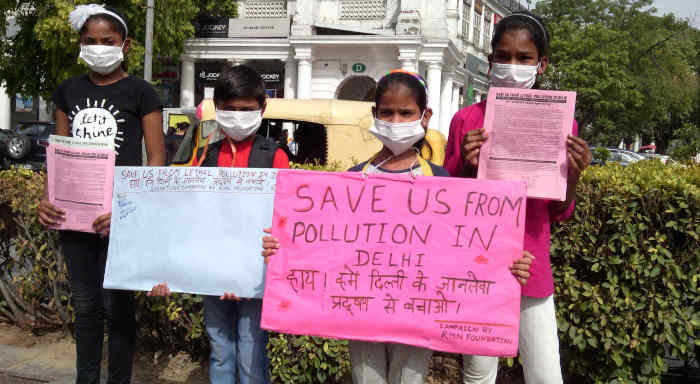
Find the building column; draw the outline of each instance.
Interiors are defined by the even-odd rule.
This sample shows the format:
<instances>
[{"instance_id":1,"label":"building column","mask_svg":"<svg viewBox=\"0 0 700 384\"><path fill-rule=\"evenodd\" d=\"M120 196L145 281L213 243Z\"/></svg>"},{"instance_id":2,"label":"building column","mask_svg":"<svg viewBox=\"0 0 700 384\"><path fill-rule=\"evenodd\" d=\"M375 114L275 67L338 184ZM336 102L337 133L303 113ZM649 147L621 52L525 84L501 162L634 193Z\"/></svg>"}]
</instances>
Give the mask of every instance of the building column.
<instances>
[{"instance_id":1,"label":"building column","mask_svg":"<svg viewBox=\"0 0 700 384\"><path fill-rule=\"evenodd\" d=\"M181 107L191 107L195 106L195 63L193 58L188 56L183 55L181 58L181 80L180 89L181 87L180 104Z\"/></svg>"},{"instance_id":2,"label":"building column","mask_svg":"<svg viewBox=\"0 0 700 384\"><path fill-rule=\"evenodd\" d=\"M249 60L238 58L229 58L225 61L232 67L233 67L246 64Z\"/></svg>"},{"instance_id":3,"label":"building column","mask_svg":"<svg viewBox=\"0 0 700 384\"><path fill-rule=\"evenodd\" d=\"M407 59L401 59L400 57L401 69L403 70L416 73L417 72L415 60Z\"/></svg>"},{"instance_id":4,"label":"building column","mask_svg":"<svg viewBox=\"0 0 700 384\"><path fill-rule=\"evenodd\" d=\"M311 99L312 95L312 51L311 47L295 47L295 58L298 62L296 95L298 99Z\"/></svg>"},{"instance_id":5,"label":"building column","mask_svg":"<svg viewBox=\"0 0 700 384\"><path fill-rule=\"evenodd\" d=\"M427 66L427 79L429 95L428 96L428 106L432 109L433 114L430 120L429 129L440 130L440 110L442 74L442 62L434 61L426 62Z\"/></svg>"},{"instance_id":6,"label":"building column","mask_svg":"<svg viewBox=\"0 0 700 384\"><path fill-rule=\"evenodd\" d=\"M453 86L454 70L446 70L443 74L442 82L441 97L440 125L439 130L447 137L449 133L449 127L452 117L452 106Z\"/></svg>"},{"instance_id":7,"label":"building column","mask_svg":"<svg viewBox=\"0 0 700 384\"><path fill-rule=\"evenodd\" d=\"M398 59L401 64L401 69L412 72L418 73L418 67L417 63L418 53L418 46L414 45L408 46L399 46L398 51Z\"/></svg>"},{"instance_id":8,"label":"building column","mask_svg":"<svg viewBox=\"0 0 700 384\"><path fill-rule=\"evenodd\" d=\"M459 111L460 107L459 100L460 92L460 88L462 88L462 85L458 84L453 85L452 98L452 116L453 116Z\"/></svg>"},{"instance_id":9,"label":"building column","mask_svg":"<svg viewBox=\"0 0 700 384\"><path fill-rule=\"evenodd\" d=\"M284 89L284 99L294 99L296 96L297 72L297 63L291 56L285 60L285 66Z\"/></svg>"},{"instance_id":10,"label":"building column","mask_svg":"<svg viewBox=\"0 0 700 384\"><path fill-rule=\"evenodd\" d=\"M10 96L7 94L7 90L3 82L0 86L0 129L12 129L11 124L12 105Z\"/></svg>"},{"instance_id":11,"label":"building column","mask_svg":"<svg viewBox=\"0 0 700 384\"><path fill-rule=\"evenodd\" d=\"M285 61L284 94L284 99L293 99L296 97L297 75L297 62L293 58L293 56L290 52L290 55ZM294 139L294 123L290 122L283 122L283 127L287 132L290 139Z\"/></svg>"}]
</instances>

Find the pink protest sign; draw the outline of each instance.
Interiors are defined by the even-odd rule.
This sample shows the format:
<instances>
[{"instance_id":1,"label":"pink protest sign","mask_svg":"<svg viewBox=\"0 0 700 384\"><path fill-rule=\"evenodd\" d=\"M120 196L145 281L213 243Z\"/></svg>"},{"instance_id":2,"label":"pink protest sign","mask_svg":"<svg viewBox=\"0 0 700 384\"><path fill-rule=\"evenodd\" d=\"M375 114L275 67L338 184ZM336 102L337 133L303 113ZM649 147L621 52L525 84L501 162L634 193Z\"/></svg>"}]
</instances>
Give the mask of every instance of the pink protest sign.
<instances>
[{"instance_id":1,"label":"pink protest sign","mask_svg":"<svg viewBox=\"0 0 700 384\"><path fill-rule=\"evenodd\" d=\"M418 176L415 180L406 175L372 174L365 179L360 173L329 173L292 170L278 172L273 219L273 235L280 240L281 248L268 265L261 323L263 328L287 333L382 342L404 343L447 352L514 357L517 351L521 288L508 269L514 259L522 256L525 213L525 186L522 182L481 180Z\"/></svg>"}]
</instances>

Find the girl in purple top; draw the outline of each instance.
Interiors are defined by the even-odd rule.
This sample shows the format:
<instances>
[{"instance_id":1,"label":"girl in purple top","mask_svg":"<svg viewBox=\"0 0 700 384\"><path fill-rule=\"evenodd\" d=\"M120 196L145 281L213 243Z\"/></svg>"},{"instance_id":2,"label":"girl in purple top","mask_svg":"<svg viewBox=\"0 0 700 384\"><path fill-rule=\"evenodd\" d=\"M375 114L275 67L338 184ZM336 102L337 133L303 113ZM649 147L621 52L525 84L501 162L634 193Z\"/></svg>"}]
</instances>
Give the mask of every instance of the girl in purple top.
<instances>
[{"instance_id":1,"label":"girl in purple top","mask_svg":"<svg viewBox=\"0 0 700 384\"><path fill-rule=\"evenodd\" d=\"M563 221L573 213L577 182L581 173L591 161L591 156L587 143L577 136L577 125L575 121L567 141L568 161L567 193L565 202L527 199L524 247L535 256L530 272L531 277L523 289L519 343L520 357L523 363L526 383L562 383L555 309L553 298L554 288L549 255L550 239L550 221ZM549 36L541 19L533 14L522 12L513 14L503 19L496 25L492 42L492 52L489 56L489 77L491 85L500 87L529 88L536 87L536 78L547 69ZM453 177L476 177L480 147L489 138L483 128L485 108L485 100L459 111L452 119L447 147L445 167ZM499 358L480 356L464 356L464 383L495 383Z\"/></svg>"}]
</instances>

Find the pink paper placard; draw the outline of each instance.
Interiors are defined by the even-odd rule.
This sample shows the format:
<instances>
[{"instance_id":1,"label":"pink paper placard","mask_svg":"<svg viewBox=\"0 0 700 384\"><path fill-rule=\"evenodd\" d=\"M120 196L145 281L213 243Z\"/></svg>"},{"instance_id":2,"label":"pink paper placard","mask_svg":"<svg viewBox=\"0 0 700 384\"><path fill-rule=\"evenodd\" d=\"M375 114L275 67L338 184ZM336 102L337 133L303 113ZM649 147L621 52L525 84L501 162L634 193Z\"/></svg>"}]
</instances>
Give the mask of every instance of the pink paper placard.
<instances>
[{"instance_id":1,"label":"pink paper placard","mask_svg":"<svg viewBox=\"0 0 700 384\"><path fill-rule=\"evenodd\" d=\"M380 342L404 343L447 352L514 357L517 351L521 288L508 269L512 261L522 255L525 213L525 185L521 182L465 179L382 174L363 177L361 173L334 173L290 170L278 172L273 219L273 235L280 240L281 248L268 265L261 323L263 328L280 332Z\"/></svg>"},{"instance_id":2,"label":"pink paper placard","mask_svg":"<svg viewBox=\"0 0 700 384\"><path fill-rule=\"evenodd\" d=\"M562 201L566 200L567 178L567 135L572 133L576 98L576 92L491 87L489 91L485 114L484 127L490 138L482 145L479 155L478 179L503 180L519 180L527 183L527 197Z\"/></svg>"},{"instance_id":3,"label":"pink paper placard","mask_svg":"<svg viewBox=\"0 0 700 384\"><path fill-rule=\"evenodd\" d=\"M115 161L115 152L110 149L93 149L76 146L51 143L46 150L47 157L48 197L51 203L65 211L65 221L55 228L61 230L70 230L94 233L92 224L98 217L111 211L111 207Z\"/></svg>"}]
</instances>

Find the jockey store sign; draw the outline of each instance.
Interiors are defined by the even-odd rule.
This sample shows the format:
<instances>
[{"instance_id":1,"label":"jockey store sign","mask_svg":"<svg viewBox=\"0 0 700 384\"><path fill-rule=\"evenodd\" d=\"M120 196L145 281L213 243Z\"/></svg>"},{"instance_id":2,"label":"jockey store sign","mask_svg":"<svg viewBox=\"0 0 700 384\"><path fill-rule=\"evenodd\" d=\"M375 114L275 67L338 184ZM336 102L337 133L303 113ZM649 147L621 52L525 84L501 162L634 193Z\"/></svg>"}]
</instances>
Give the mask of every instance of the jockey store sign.
<instances>
[{"instance_id":1,"label":"jockey store sign","mask_svg":"<svg viewBox=\"0 0 700 384\"><path fill-rule=\"evenodd\" d=\"M195 30L195 37L200 38L227 38L229 33L229 18L205 17L199 17L193 23Z\"/></svg>"}]
</instances>

